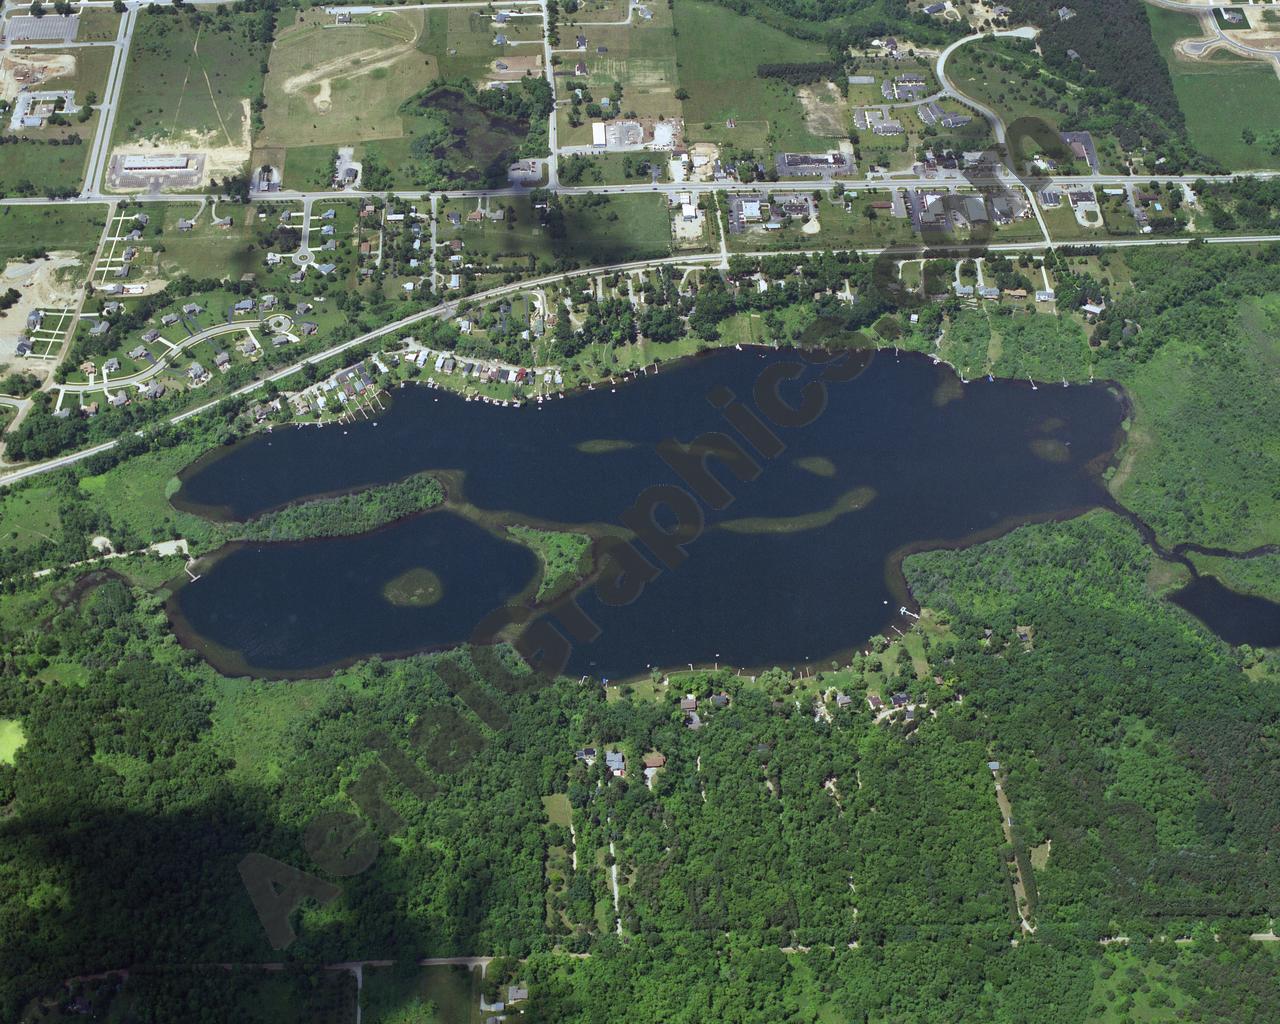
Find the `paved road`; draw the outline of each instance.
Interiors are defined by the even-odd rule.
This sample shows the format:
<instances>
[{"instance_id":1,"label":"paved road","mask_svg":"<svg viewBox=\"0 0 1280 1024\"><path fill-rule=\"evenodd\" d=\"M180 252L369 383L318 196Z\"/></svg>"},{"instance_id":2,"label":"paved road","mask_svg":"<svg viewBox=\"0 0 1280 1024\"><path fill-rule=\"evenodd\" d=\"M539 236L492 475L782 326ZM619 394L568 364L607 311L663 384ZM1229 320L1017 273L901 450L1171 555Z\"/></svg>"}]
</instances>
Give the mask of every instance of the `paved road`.
<instances>
[{"instance_id":1,"label":"paved road","mask_svg":"<svg viewBox=\"0 0 1280 1024\"><path fill-rule=\"evenodd\" d=\"M975 109L991 124L997 145L1003 145L1005 141L1005 125L996 111L972 98L956 87L946 74L946 62L957 49L971 42L993 36L1000 38L1034 39L1040 31L1035 27L1023 27L1017 29L985 33L977 33L963 38L949 45L940 53L936 65L936 73L943 92Z\"/></svg>"},{"instance_id":2,"label":"paved road","mask_svg":"<svg viewBox=\"0 0 1280 1024\"><path fill-rule=\"evenodd\" d=\"M299 372L306 364L319 364L353 348L391 335L430 318L453 315L462 303L482 304L517 291L533 290L571 278L649 269L665 265L689 266L716 265L723 259L720 251L707 254L673 256L586 268L568 272L559 272L500 286L430 307L309 356L260 380L243 386L230 393L171 417L168 422L175 424L208 411L227 398L247 395L263 387L266 382L279 382ZM117 442L113 440L56 459L15 468L0 473L0 486L65 467L112 448ZM948 245L949 251L972 249L991 252L1027 252L1040 251L1053 247L1045 241L986 245ZM1196 240L1191 238L1143 238L1107 241L1109 249L1158 245L1184 245ZM1200 239L1210 244L1247 244L1276 242L1276 235L1213 237ZM814 255L831 251L831 246L817 249L787 251L795 255ZM735 254L750 257L777 256L779 252L770 250ZM870 257L885 252L883 248L853 250Z\"/></svg>"},{"instance_id":3,"label":"paved road","mask_svg":"<svg viewBox=\"0 0 1280 1024\"><path fill-rule=\"evenodd\" d=\"M121 18L105 90L99 108L99 121L89 157L82 192L82 197L97 197L102 195L101 188L110 157L111 142L123 84L128 54L137 17L137 8L131 6Z\"/></svg>"},{"instance_id":4,"label":"paved road","mask_svg":"<svg viewBox=\"0 0 1280 1024\"><path fill-rule=\"evenodd\" d=\"M128 375L108 379L105 375L101 381L94 383L53 383L49 388L67 394L77 395L109 389L138 388L158 375L183 352L201 342L230 333L239 333L262 327L262 322L258 320L247 320L215 325L178 342L172 343L154 363L144 369Z\"/></svg>"}]
</instances>

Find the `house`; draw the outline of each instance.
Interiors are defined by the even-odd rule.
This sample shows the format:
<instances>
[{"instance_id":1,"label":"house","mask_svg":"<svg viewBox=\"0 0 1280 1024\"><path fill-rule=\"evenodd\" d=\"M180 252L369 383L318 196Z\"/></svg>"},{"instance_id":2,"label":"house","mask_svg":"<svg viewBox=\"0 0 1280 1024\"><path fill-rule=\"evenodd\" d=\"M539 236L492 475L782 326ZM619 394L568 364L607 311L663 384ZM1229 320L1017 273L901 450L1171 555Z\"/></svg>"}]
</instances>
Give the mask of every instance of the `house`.
<instances>
[{"instance_id":1,"label":"house","mask_svg":"<svg viewBox=\"0 0 1280 1024\"><path fill-rule=\"evenodd\" d=\"M142 359L148 356L149 354L146 348L142 346L138 346L128 352L129 359L138 360Z\"/></svg>"},{"instance_id":2,"label":"house","mask_svg":"<svg viewBox=\"0 0 1280 1024\"><path fill-rule=\"evenodd\" d=\"M167 326L172 326L178 323L180 318L177 314L170 313L163 316L161 320L162 325Z\"/></svg>"},{"instance_id":3,"label":"house","mask_svg":"<svg viewBox=\"0 0 1280 1024\"><path fill-rule=\"evenodd\" d=\"M142 341L145 343L149 343L154 341L159 338L159 331L156 329L150 329L141 335Z\"/></svg>"},{"instance_id":4,"label":"house","mask_svg":"<svg viewBox=\"0 0 1280 1024\"><path fill-rule=\"evenodd\" d=\"M326 221L335 219L335 210L332 208L328 208L320 215L321 219Z\"/></svg>"},{"instance_id":5,"label":"house","mask_svg":"<svg viewBox=\"0 0 1280 1024\"><path fill-rule=\"evenodd\" d=\"M223 350L216 353L214 359L215 367L219 369L223 369L229 366L230 358L228 351Z\"/></svg>"},{"instance_id":6,"label":"house","mask_svg":"<svg viewBox=\"0 0 1280 1024\"><path fill-rule=\"evenodd\" d=\"M597 758L597 752L595 748L584 748L575 752L575 759L584 763L589 767L593 765Z\"/></svg>"},{"instance_id":7,"label":"house","mask_svg":"<svg viewBox=\"0 0 1280 1024\"><path fill-rule=\"evenodd\" d=\"M143 393L144 397L153 400L163 397L165 390L165 385L157 381L149 385Z\"/></svg>"},{"instance_id":8,"label":"house","mask_svg":"<svg viewBox=\"0 0 1280 1024\"><path fill-rule=\"evenodd\" d=\"M118 391L116 394L109 396L108 401L109 404L114 407L121 407L127 404L128 399L123 391Z\"/></svg>"},{"instance_id":9,"label":"house","mask_svg":"<svg viewBox=\"0 0 1280 1024\"><path fill-rule=\"evenodd\" d=\"M1087 315L1096 317L1104 312L1106 308L1105 302L1099 302L1087 301L1081 305L1081 310Z\"/></svg>"},{"instance_id":10,"label":"house","mask_svg":"<svg viewBox=\"0 0 1280 1024\"><path fill-rule=\"evenodd\" d=\"M1042 289L1035 292L1035 300L1038 302L1051 302L1055 300L1055 292L1051 289Z\"/></svg>"},{"instance_id":11,"label":"house","mask_svg":"<svg viewBox=\"0 0 1280 1024\"><path fill-rule=\"evenodd\" d=\"M878 713L884 709L884 703L880 696L874 693L867 696L867 701L871 710Z\"/></svg>"},{"instance_id":12,"label":"house","mask_svg":"<svg viewBox=\"0 0 1280 1024\"><path fill-rule=\"evenodd\" d=\"M180 232L186 232L191 231L194 227L194 221L192 220L180 218L177 224L177 227Z\"/></svg>"},{"instance_id":13,"label":"house","mask_svg":"<svg viewBox=\"0 0 1280 1024\"><path fill-rule=\"evenodd\" d=\"M853 702L853 698L847 694L841 693L837 693L836 698L836 703L838 708L845 708L850 706Z\"/></svg>"},{"instance_id":14,"label":"house","mask_svg":"<svg viewBox=\"0 0 1280 1024\"><path fill-rule=\"evenodd\" d=\"M730 698L727 693L722 692L711 696L710 701L712 707L718 710L722 710L730 705Z\"/></svg>"},{"instance_id":15,"label":"house","mask_svg":"<svg viewBox=\"0 0 1280 1024\"><path fill-rule=\"evenodd\" d=\"M1056 13L1061 21L1065 21L1075 16L1075 11L1067 6L1062 6L1057 9Z\"/></svg>"},{"instance_id":16,"label":"house","mask_svg":"<svg viewBox=\"0 0 1280 1024\"><path fill-rule=\"evenodd\" d=\"M238 314L243 314L252 312L254 308L254 300L247 298L235 303L233 307L233 313Z\"/></svg>"},{"instance_id":17,"label":"house","mask_svg":"<svg viewBox=\"0 0 1280 1024\"><path fill-rule=\"evenodd\" d=\"M182 308L183 315L194 316L203 312L203 307L194 303L187 303Z\"/></svg>"},{"instance_id":18,"label":"house","mask_svg":"<svg viewBox=\"0 0 1280 1024\"><path fill-rule=\"evenodd\" d=\"M663 767L666 763L666 757L661 753L654 750L643 755L642 759L642 763L645 768L650 768L654 769Z\"/></svg>"},{"instance_id":19,"label":"house","mask_svg":"<svg viewBox=\"0 0 1280 1024\"><path fill-rule=\"evenodd\" d=\"M697 700L691 693L680 700L680 710L687 712L696 711L697 705Z\"/></svg>"},{"instance_id":20,"label":"house","mask_svg":"<svg viewBox=\"0 0 1280 1024\"><path fill-rule=\"evenodd\" d=\"M269 312L275 307L277 300L275 294L268 294L261 297L258 304L261 311L265 312Z\"/></svg>"},{"instance_id":21,"label":"house","mask_svg":"<svg viewBox=\"0 0 1280 1024\"><path fill-rule=\"evenodd\" d=\"M103 365L103 369L104 373L111 373L119 371L121 365L118 359L114 357L107 360Z\"/></svg>"},{"instance_id":22,"label":"house","mask_svg":"<svg viewBox=\"0 0 1280 1024\"><path fill-rule=\"evenodd\" d=\"M146 227L149 223L149 215L144 212L138 212L134 218L135 222L142 227Z\"/></svg>"},{"instance_id":23,"label":"house","mask_svg":"<svg viewBox=\"0 0 1280 1024\"><path fill-rule=\"evenodd\" d=\"M585 62L581 61L576 62L574 71L575 75L584 77L588 75L588 68Z\"/></svg>"},{"instance_id":24,"label":"house","mask_svg":"<svg viewBox=\"0 0 1280 1024\"><path fill-rule=\"evenodd\" d=\"M578 34L575 42L576 48L580 50L585 50L587 45L587 39L584 35Z\"/></svg>"},{"instance_id":25,"label":"house","mask_svg":"<svg viewBox=\"0 0 1280 1024\"><path fill-rule=\"evenodd\" d=\"M305 336L314 336L318 331L318 324L308 321L302 321L298 326L301 333Z\"/></svg>"},{"instance_id":26,"label":"house","mask_svg":"<svg viewBox=\"0 0 1280 1024\"><path fill-rule=\"evenodd\" d=\"M896 692L891 697L891 702L894 708L898 708L906 706L910 700L906 692Z\"/></svg>"},{"instance_id":27,"label":"house","mask_svg":"<svg viewBox=\"0 0 1280 1024\"><path fill-rule=\"evenodd\" d=\"M336 270L336 264L331 263L316 264L317 271L323 275L327 276Z\"/></svg>"},{"instance_id":28,"label":"house","mask_svg":"<svg viewBox=\"0 0 1280 1024\"><path fill-rule=\"evenodd\" d=\"M928 15L935 15L943 13L946 9L946 5L942 3L934 3L925 7L922 12Z\"/></svg>"},{"instance_id":29,"label":"house","mask_svg":"<svg viewBox=\"0 0 1280 1024\"><path fill-rule=\"evenodd\" d=\"M106 334L110 329L110 323L106 320L98 320L90 329L90 336L99 337Z\"/></svg>"},{"instance_id":30,"label":"house","mask_svg":"<svg viewBox=\"0 0 1280 1024\"><path fill-rule=\"evenodd\" d=\"M506 1002L508 1005L528 999L528 988L522 983L508 986Z\"/></svg>"},{"instance_id":31,"label":"house","mask_svg":"<svg viewBox=\"0 0 1280 1024\"><path fill-rule=\"evenodd\" d=\"M193 362L187 373L188 377L193 381L198 381L208 376L208 371L198 362Z\"/></svg>"},{"instance_id":32,"label":"house","mask_svg":"<svg viewBox=\"0 0 1280 1024\"><path fill-rule=\"evenodd\" d=\"M462 221L461 215L455 211L449 211L446 216L448 221L451 225L456 227L461 225Z\"/></svg>"},{"instance_id":33,"label":"house","mask_svg":"<svg viewBox=\"0 0 1280 1024\"><path fill-rule=\"evenodd\" d=\"M259 346L255 339L250 338L244 340L237 345L237 350L246 356L252 356L259 351Z\"/></svg>"},{"instance_id":34,"label":"house","mask_svg":"<svg viewBox=\"0 0 1280 1024\"><path fill-rule=\"evenodd\" d=\"M618 777L625 777L625 762L624 755L619 751L605 751L605 760L606 766L613 776Z\"/></svg>"},{"instance_id":35,"label":"house","mask_svg":"<svg viewBox=\"0 0 1280 1024\"><path fill-rule=\"evenodd\" d=\"M998 772L1001 766L999 761L992 760L987 762L987 768L993 772Z\"/></svg>"}]
</instances>

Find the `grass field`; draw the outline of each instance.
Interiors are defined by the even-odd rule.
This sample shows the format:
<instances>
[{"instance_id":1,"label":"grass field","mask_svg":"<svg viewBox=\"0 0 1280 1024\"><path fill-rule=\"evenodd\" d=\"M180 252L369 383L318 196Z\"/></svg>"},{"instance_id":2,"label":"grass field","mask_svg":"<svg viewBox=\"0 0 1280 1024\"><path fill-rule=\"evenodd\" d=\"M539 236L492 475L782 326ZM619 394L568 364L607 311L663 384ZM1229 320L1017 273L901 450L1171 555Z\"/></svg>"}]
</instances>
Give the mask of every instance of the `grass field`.
<instances>
[{"instance_id":1,"label":"grass field","mask_svg":"<svg viewBox=\"0 0 1280 1024\"><path fill-rule=\"evenodd\" d=\"M587 264L606 264L667 254L670 249L670 222L665 198L649 195L570 197L563 199L565 230L563 238L552 238L548 229L541 225L527 197L511 197L504 205L514 210L514 220L509 217L505 222L467 222L464 215L476 208L475 200L454 200L442 206L439 239L444 244L457 237L463 241L467 260L475 263L477 256L486 261L532 257L542 261L572 260ZM447 222L446 213L457 212L464 218L456 228Z\"/></svg>"},{"instance_id":2,"label":"grass field","mask_svg":"<svg viewBox=\"0 0 1280 1024\"><path fill-rule=\"evenodd\" d=\"M21 721L14 719L0 719L0 764L13 764L17 750L25 744L26 740Z\"/></svg>"},{"instance_id":3,"label":"grass field","mask_svg":"<svg viewBox=\"0 0 1280 1024\"><path fill-rule=\"evenodd\" d=\"M83 182L85 169L91 147L87 143L54 145L38 137L26 137L0 146L0 196L47 196L69 191L79 191ZM96 116L83 126L87 133L80 139L91 139Z\"/></svg>"},{"instance_id":4,"label":"grass field","mask_svg":"<svg viewBox=\"0 0 1280 1024\"><path fill-rule=\"evenodd\" d=\"M675 14L677 67L680 85L690 94L684 105L687 139L713 141L746 149L789 149L818 152L828 147L829 140L812 135L806 127L803 107L791 86L775 80L760 79L755 72L760 63L827 61L829 54L821 44L798 40L760 22L704 0L681 0ZM737 128L725 127L730 118L736 121Z\"/></svg>"},{"instance_id":5,"label":"grass field","mask_svg":"<svg viewBox=\"0 0 1280 1024\"><path fill-rule=\"evenodd\" d=\"M182 140L210 147L248 150L250 100L259 94L262 79L260 68L268 53L258 38L260 15L219 9L219 14L173 14L162 8L149 8L139 18L129 53L114 140L115 144L147 141Z\"/></svg>"},{"instance_id":6,"label":"grass field","mask_svg":"<svg viewBox=\"0 0 1280 1024\"><path fill-rule=\"evenodd\" d=\"M1195 61L1181 58L1174 54L1173 45L1179 38L1200 36L1197 20L1173 11L1148 8L1154 41L1166 58L1191 141L1197 149L1220 160L1232 171L1280 166L1280 157L1272 156L1260 139L1280 124L1280 81L1269 63L1241 58ZM1251 146L1245 144L1242 133L1245 128L1251 128L1259 135L1260 141Z\"/></svg>"},{"instance_id":7,"label":"grass field","mask_svg":"<svg viewBox=\"0 0 1280 1024\"><path fill-rule=\"evenodd\" d=\"M194 554L213 533L207 520L173 509L169 502L169 496L177 490L177 473L204 451L200 444L185 444L144 454L102 474L82 478L79 486L108 512L114 522L128 526L135 534L148 543L176 536L188 537Z\"/></svg>"},{"instance_id":8,"label":"grass field","mask_svg":"<svg viewBox=\"0 0 1280 1024\"><path fill-rule=\"evenodd\" d=\"M79 16L79 24L76 37L76 42L101 42L114 41L119 31L120 16L113 9L81 7L78 12Z\"/></svg>"},{"instance_id":9,"label":"grass field","mask_svg":"<svg viewBox=\"0 0 1280 1024\"><path fill-rule=\"evenodd\" d=\"M106 205L20 207L12 206L0 207L0 261L40 251L70 250L86 254L94 252L105 223Z\"/></svg>"},{"instance_id":10,"label":"grass field","mask_svg":"<svg viewBox=\"0 0 1280 1024\"><path fill-rule=\"evenodd\" d=\"M363 17L353 25L339 26L318 7L300 15L296 23L278 34L270 54L270 69L264 86L267 103L264 129L256 141L259 147L333 146L375 139L400 137L404 132L399 105L437 75L435 56L424 56L418 45L425 29L422 11L391 12Z\"/></svg>"},{"instance_id":11,"label":"grass field","mask_svg":"<svg viewBox=\"0 0 1280 1024\"><path fill-rule=\"evenodd\" d=\"M673 33L672 12L664 5L654 5L652 20L635 19L631 25L581 28L580 32L587 37L587 52L579 57L565 54L566 62L584 60L589 70L587 82L596 100L610 95L615 80L623 86L621 110L644 116L680 117L682 113L682 103L674 97L677 89L677 41ZM574 32L562 31L562 39L572 46ZM608 51L603 54L596 52L601 45Z\"/></svg>"},{"instance_id":12,"label":"grass field","mask_svg":"<svg viewBox=\"0 0 1280 1024\"><path fill-rule=\"evenodd\" d=\"M1220 334L1193 343L1183 340L1162 345L1152 358L1122 380L1134 402L1135 412L1121 467L1111 482L1111 492L1152 526L1163 543L1193 542L1240 551L1275 542L1280 533L1280 495L1275 486L1276 447L1263 424L1274 424L1280 415L1274 381L1280 370L1280 291L1262 297L1242 299L1237 317L1223 324Z\"/></svg>"},{"instance_id":13,"label":"grass field","mask_svg":"<svg viewBox=\"0 0 1280 1024\"><path fill-rule=\"evenodd\" d=\"M20 551L47 539L56 539L62 526L56 506L56 491L51 485L6 492L0 498L0 546L8 550Z\"/></svg>"},{"instance_id":14,"label":"grass field","mask_svg":"<svg viewBox=\"0 0 1280 1024\"><path fill-rule=\"evenodd\" d=\"M158 244L164 247L156 259L157 268L166 278L185 274L197 279L212 278L237 280L245 273L265 274L264 253L271 247L265 240L285 207L278 203L256 206L219 207L218 215L232 215L233 225L228 229L214 227L211 211L207 206L197 217L198 204L157 204L151 212L152 222L148 231L159 229ZM183 233L177 229L178 220L195 218L195 228ZM260 209L268 214L266 221L258 221L257 214Z\"/></svg>"},{"instance_id":15,"label":"grass field","mask_svg":"<svg viewBox=\"0 0 1280 1024\"><path fill-rule=\"evenodd\" d=\"M417 44L424 56L434 60L440 76L451 81L466 77L479 84L489 76L491 63L499 57L512 52L525 56L537 51L537 47L502 47L494 45L495 27L490 15L479 9L429 10L426 15L426 31Z\"/></svg>"},{"instance_id":16,"label":"grass field","mask_svg":"<svg viewBox=\"0 0 1280 1024\"><path fill-rule=\"evenodd\" d=\"M567 793L557 793L542 797L542 802L547 815L548 821L552 824L566 828L570 826L572 810Z\"/></svg>"}]
</instances>

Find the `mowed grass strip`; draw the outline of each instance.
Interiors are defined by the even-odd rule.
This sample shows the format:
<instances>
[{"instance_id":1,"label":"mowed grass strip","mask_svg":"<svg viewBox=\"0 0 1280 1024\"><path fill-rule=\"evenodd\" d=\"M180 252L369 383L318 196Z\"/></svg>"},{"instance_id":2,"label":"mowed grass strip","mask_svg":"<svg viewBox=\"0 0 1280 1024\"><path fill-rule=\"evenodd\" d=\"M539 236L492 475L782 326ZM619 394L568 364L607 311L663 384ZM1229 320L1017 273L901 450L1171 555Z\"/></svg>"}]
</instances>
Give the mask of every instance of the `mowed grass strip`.
<instances>
[{"instance_id":1,"label":"mowed grass strip","mask_svg":"<svg viewBox=\"0 0 1280 1024\"><path fill-rule=\"evenodd\" d=\"M1231 170L1280 167L1280 159L1272 154L1263 137L1275 134L1280 122L1280 82L1270 62L1225 58L1219 50L1213 59L1195 60L1178 57L1173 48L1178 39L1201 36L1197 20L1174 11L1148 8L1154 40L1166 59L1192 144L1201 152L1219 159ZM1259 138L1254 145L1245 144L1243 132L1250 128Z\"/></svg>"},{"instance_id":2,"label":"mowed grass strip","mask_svg":"<svg viewBox=\"0 0 1280 1024\"><path fill-rule=\"evenodd\" d=\"M828 50L820 44L796 39L762 23L703 0L682 0L675 10L677 68L680 85L690 94L684 102L687 138L693 141L706 139L746 146L819 151L828 147L829 141L813 137L806 128L803 109L792 88L781 81L760 79L755 72L761 63L818 62L829 60ZM736 129L725 128L730 118L738 123Z\"/></svg>"}]
</instances>

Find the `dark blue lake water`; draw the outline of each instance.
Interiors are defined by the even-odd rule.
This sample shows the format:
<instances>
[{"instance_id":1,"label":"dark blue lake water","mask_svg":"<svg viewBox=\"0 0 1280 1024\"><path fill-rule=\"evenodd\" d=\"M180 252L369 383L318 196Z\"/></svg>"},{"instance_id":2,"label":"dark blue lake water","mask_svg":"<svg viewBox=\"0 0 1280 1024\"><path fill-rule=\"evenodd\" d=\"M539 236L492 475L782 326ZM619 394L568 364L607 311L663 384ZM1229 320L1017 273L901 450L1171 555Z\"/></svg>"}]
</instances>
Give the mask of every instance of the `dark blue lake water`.
<instances>
[{"instance_id":1,"label":"dark blue lake water","mask_svg":"<svg viewBox=\"0 0 1280 1024\"><path fill-rule=\"evenodd\" d=\"M1099 476L1118 440L1124 402L1106 385L1031 388L1026 382L960 382L950 370L921 357L879 353L852 379L825 383L826 403L806 425L772 427L784 450L768 457L753 451L760 474L744 482L713 460L713 469L733 500L721 512L706 508L706 528L687 547L687 559L648 584L639 598L623 607L606 606L588 592L579 602L602 629L598 640L574 646L568 671L620 679L659 666L719 661L737 666L794 665L858 646L889 623L907 597L896 564L910 547L970 543L1028 521L1077 512L1107 501ZM706 396L731 392L751 407L760 380L801 359L791 352L721 351L627 384L516 410L466 402L439 391L405 387L375 425L280 430L248 439L192 466L174 502L182 508L240 518L316 494L357 489L430 469L462 472L450 498L555 524L614 524L651 484L684 485L655 449L665 438L688 442L708 430L737 435ZM528 553L450 512L432 512L362 537L239 548L175 595L172 609L186 638L222 665L273 674L308 672L366 655L450 646L465 641L483 614L509 600L537 571ZM415 566L438 574L445 596L431 608L392 607L381 595L386 581ZM807 366L801 379L780 385L781 398L799 406L802 386L820 371ZM863 507L833 515L858 488Z\"/></svg>"}]
</instances>

